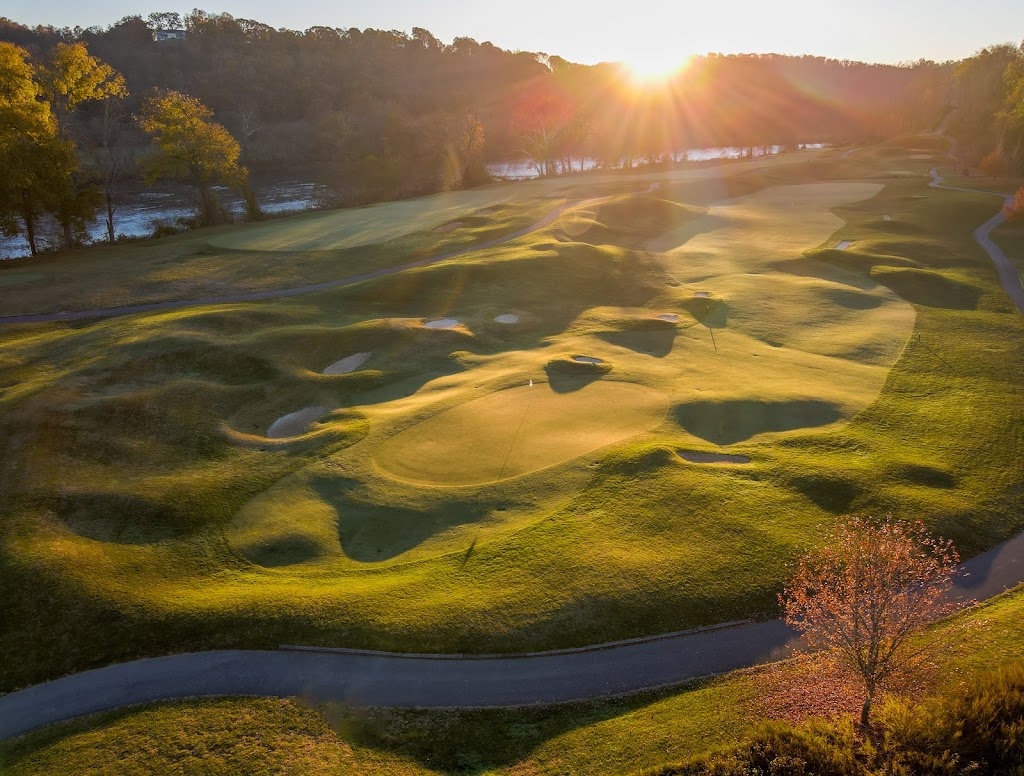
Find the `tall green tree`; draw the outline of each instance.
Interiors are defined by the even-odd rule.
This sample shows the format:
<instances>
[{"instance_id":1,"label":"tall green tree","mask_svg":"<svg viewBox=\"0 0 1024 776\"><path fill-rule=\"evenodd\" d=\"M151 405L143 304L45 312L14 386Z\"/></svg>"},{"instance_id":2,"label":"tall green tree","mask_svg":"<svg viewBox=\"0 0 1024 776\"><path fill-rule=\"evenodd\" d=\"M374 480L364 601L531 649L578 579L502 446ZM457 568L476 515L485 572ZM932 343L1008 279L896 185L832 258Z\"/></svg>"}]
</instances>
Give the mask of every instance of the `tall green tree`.
<instances>
[{"instance_id":1,"label":"tall green tree","mask_svg":"<svg viewBox=\"0 0 1024 776\"><path fill-rule=\"evenodd\" d=\"M196 98L169 90L158 92L144 103L138 123L151 138L154 152L143 162L144 176L147 182L167 178L191 181L197 187L199 198L199 220L205 226L223 221L222 208L212 188L216 183L247 190L248 170L239 164L240 145L223 126L210 120L213 112Z\"/></svg>"},{"instance_id":2,"label":"tall green tree","mask_svg":"<svg viewBox=\"0 0 1024 776\"><path fill-rule=\"evenodd\" d=\"M56 125L57 137L61 144L73 144L79 139L74 124L75 113L85 103L99 101L106 102L106 120L114 107L113 102L128 95L125 79L106 63L91 55L84 43L58 43L43 66L38 69L44 95L49 101ZM65 248L73 247L75 231L80 231L93 219L104 196L78 162L78 155L63 148L54 150L48 157L50 165L67 164L67 172L60 186L55 186L50 193L49 209L62 227ZM106 198L109 230L113 211L111 177L106 169L103 175ZM105 131L104 142L109 142L113 136ZM100 159L109 160L110 154L104 154Z\"/></svg>"},{"instance_id":3,"label":"tall green tree","mask_svg":"<svg viewBox=\"0 0 1024 776\"><path fill-rule=\"evenodd\" d=\"M74 164L73 153L69 154L69 145L58 138L55 121L48 104L41 97L42 88L37 81L26 50L10 43L0 43L0 167L4 172L0 180L0 226L8 236L24 234L33 256L38 253L37 223L44 211L55 203L68 181L70 165Z\"/></svg>"}]
</instances>

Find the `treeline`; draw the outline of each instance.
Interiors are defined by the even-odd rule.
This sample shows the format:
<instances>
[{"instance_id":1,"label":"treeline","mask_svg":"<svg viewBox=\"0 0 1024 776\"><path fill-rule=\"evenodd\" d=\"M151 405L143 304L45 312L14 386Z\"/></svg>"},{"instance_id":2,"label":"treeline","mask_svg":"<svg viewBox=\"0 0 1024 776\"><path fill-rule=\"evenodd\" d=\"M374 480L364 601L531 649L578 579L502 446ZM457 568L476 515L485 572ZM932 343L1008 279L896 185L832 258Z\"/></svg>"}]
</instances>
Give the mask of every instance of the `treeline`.
<instances>
[{"instance_id":1,"label":"treeline","mask_svg":"<svg viewBox=\"0 0 1024 776\"><path fill-rule=\"evenodd\" d=\"M65 250L84 241L88 224L94 221L101 205L105 208L108 240L116 240L115 216L121 184L135 168L148 184L165 177L194 183L199 198L195 225L211 225L227 219L213 188L217 183L240 189L249 219L262 217L257 202L248 185L248 170L239 164L240 146L224 127L210 120L213 113L196 98L171 90L155 90L141 103L139 116L130 117L123 106L129 94L123 75L89 52L84 43L57 43L44 58L32 62L28 50L0 40L0 202L0 231L9 236L23 235L33 255L38 254L38 226L42 217L51 216L61 229ZM136 159L126 143L127 128L134 126L151 140L150 152ZM83 131L81 116L90 105L98 114L98 123L89 131Z\"/></svg>"},{"instance_id":2,"label":"treeline","mask_svg":"<svg viewBox=\"0 0 1024 776\"><path fill-rule=\"evenodd\" d=\"M960 156L968 167L978 167L985 173L991 175L1024 174L1024 42L1018 47L1007 44L986 48L956 65L953 75L952 104L958 108L949 121L949 132L958 141Z\"/></svg>"},{"instance_id":3,"label":"treeline","mask_svg":"<svg viewBox=\"0 0 1024 776\"><path fill-rule=\"evenodd\" d=\"M459 183L424 179L465 174L465 167L480 159L505 159L528 153L547 163L587 155L615 165L625 158L656 157L686 147L865 140L927 125L944 107L948 68L925 62L901 67L781 55L700 57L662 90L638 90L616 65L580 66L553 55L508 51L463 36L446 45L421 27L405 32L314 27L300 33L226 15L194 11L183 18L170 12L128 17L105 29L28 28L0 20L0 37L41 56L59 42L80 42L122 74L136 100L154 88L172 89L198 97L241 142L246 163L256 166L333 163L339 177L353 176L379 188L388 188L396 166L412 178L406 187ZM155 41L156 28L184 29L185 40ZM459 170L444 170L441 156L457 151Z\"/></svg>"}]
</instances>

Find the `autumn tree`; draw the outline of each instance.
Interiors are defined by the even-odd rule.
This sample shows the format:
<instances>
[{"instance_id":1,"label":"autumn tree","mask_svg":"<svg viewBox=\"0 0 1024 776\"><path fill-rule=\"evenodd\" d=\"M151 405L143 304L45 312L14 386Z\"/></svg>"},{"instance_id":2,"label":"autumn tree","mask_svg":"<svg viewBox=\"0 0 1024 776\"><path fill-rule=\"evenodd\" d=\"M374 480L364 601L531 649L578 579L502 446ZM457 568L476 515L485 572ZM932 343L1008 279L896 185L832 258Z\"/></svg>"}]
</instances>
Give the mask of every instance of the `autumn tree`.
<instances>
[{"instance_id":1,"label":"autumn tree","mask_svg":"<svg viewBox=\"0 0 1024 776\"><path fill-rule=\"evenodd\" d=\"M1008 164L1005 155L996 149L983 157L978 165L979 171L984 175L991 177L1005 177L1008 172Z\"/></svg>"},{"instance_id":2,"label":"autumn tree","mask_svg":"<svg viewBox=\"0 0 1024 776\"><path fill-rule=\"evenodd\" d=\"M929 537L922 523L897 521L888 516L884 520L852 516L840 524L828 542L801 558L794 576L780 598L787 624L801 631L809 647L825 650L862 681L865 695L861 716L861 727L868 730L872 703L878 690L890 680L914 670L933 647L935 642L915 637L951 607L946 600L956 574L959 557L950 541Z\"/></svg>"},{"instance_id":3,"label":"autumn tree","mask_svg":"<svg viewBox=\"0 0 1024 776\"><path fill-rule=\"evenodd\" d=\"M81 167L76 149L79 138L74 125L75 112L85 103L102 101L106 103L105 122L110 119L114 101L124 98L127 94L125 79L108 65L90 54L84 43L58 43L39 70L43 94L50 104L60 147L53 148L46 158L52 167L54 185L51 189L49 208L62 228L66 248L73 247L75 231L79 231L95 217L102 195ZM112 228L113 208L111 199L113 179L108 168L104 175L108 222L108 228ZM105 126L104 133L107 144L114 139L109 126ZM101 157L109 160L109 153Z\"/></svg>"},{"instance_id":4,"label":"autumn tree","mask_svg":"<svg viewBox=\"0 0 1024 776\"><path fill-rule=\"evenodd\" d=\"M1005 205L1004 209L1007 219L1012 222L1024 222L1024 187L1020 187L1015 193L1012 199Z\"/></svg>"},{"instance_id":5,"label":"autumn tree","mask_svg":"<svg viewBox=\"0 0 1024 776\"><path fill-rule=\"evenodd\" d=\"M67 167L73 160L68 157L68 146L57 138L56 125L48 104L41 99L41 86L37 82L26 50L9 43L0 43L0 169L3 173L0 183L0 225L6 235L13 236L23 232L33 256L38 252L37 227L38 220L66 181Z\"/></svg>"},{"instance_id":6,"label":"autumn tree","mask_svg":"<svg viewBox=\"0 0 1024 776\"><path fill-rule=\"evenodd\" d=\"M197 188L199 197L199 221L205 226L223 221L221 207L212 187L217 184L229 185L247 191L248 171L239 164L240 145L223 126L210 120L213 112L196 98L173 91L160 91L145 101L138 121L141 128L151 137L154 152L143 162L144 176L147 182L168 178L191 181Z\"/></svg>"}]
</instances>

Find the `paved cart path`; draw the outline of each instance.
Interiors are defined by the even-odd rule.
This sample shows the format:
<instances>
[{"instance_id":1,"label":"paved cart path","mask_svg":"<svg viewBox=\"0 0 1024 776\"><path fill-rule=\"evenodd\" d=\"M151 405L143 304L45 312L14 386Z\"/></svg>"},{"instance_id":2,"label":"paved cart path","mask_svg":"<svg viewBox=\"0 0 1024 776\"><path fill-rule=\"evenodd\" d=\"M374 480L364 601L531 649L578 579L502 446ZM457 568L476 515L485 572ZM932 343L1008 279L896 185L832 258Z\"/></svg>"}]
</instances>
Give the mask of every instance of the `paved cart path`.
<instances>
[{"instance_id":1,"label":"paved cart path","mask_svg":"<svg viewBox=\"0 0 1024 776\"><path fill-rule=\"evenodd\" d=\"M523 655L474 656L454 655L415 655L366 651L284 648L277 650L227 650L180 654L122 663L61 678L0 697L0 739L18 735L36 727L90 713L159 700L224 695L300 697L315 701L340 701L355 705L391 707L497 707L585 700L655 688L786 658L798 645L797 635L778 620L744 623L581 648ZM957 600L983 600L1024 581L1024 533L964 564L965 574L952 593Z\"/></svg>"}]
</instances>

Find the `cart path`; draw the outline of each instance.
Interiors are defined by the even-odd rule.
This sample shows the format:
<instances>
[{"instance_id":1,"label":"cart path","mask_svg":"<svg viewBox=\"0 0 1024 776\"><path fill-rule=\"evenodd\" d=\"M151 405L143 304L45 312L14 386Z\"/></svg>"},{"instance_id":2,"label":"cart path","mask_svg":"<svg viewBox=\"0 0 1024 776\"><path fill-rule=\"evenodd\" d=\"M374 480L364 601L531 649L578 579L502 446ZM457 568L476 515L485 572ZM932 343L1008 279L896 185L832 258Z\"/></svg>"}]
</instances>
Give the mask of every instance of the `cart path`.
<instances>
[{"instance_id":1,"label":"cart path","mask_svg":"<svg viewBox=\"0 0 1024 776\"><path fill-rule=\"evenodd\" d=\"M995 265L1000 283L1020 312L1024 315L1024 288L1015 265L991 238L991 232L1006 221L1005 205L1013 201L1013 196L991 191L945 185L943 177L939 175L938 168L931 168L930 173L932 179L928 185L935 188L974 193L993 194L1004 198L1004 206L994 215L974 230L973 235L975 240L987 253Z\"/></svg>"},{"instance_id":2,"label":"cart path","mask_svg":"<svg viewBox=\"0 0 1024 776\"><path fill-rule=\"evenodd\" d=\"M800 645L796 634L780 620L736 624L574 649L519 655L479 656L455 655L417 655L341 649L287 648L276 650L228 650L178 654L117 664L61 678L0 697L0 739L19 735L37 727L91 713L149 702L192 697L231 695L301 697L313 702L335 701L360 706L395 707L503 707L587 700L667 686L786 658ZM1023 534L963 564L964 572L951 595L956 601L984 600L1024 581L1024 538Z\"/></svg>"}]
</instances>

